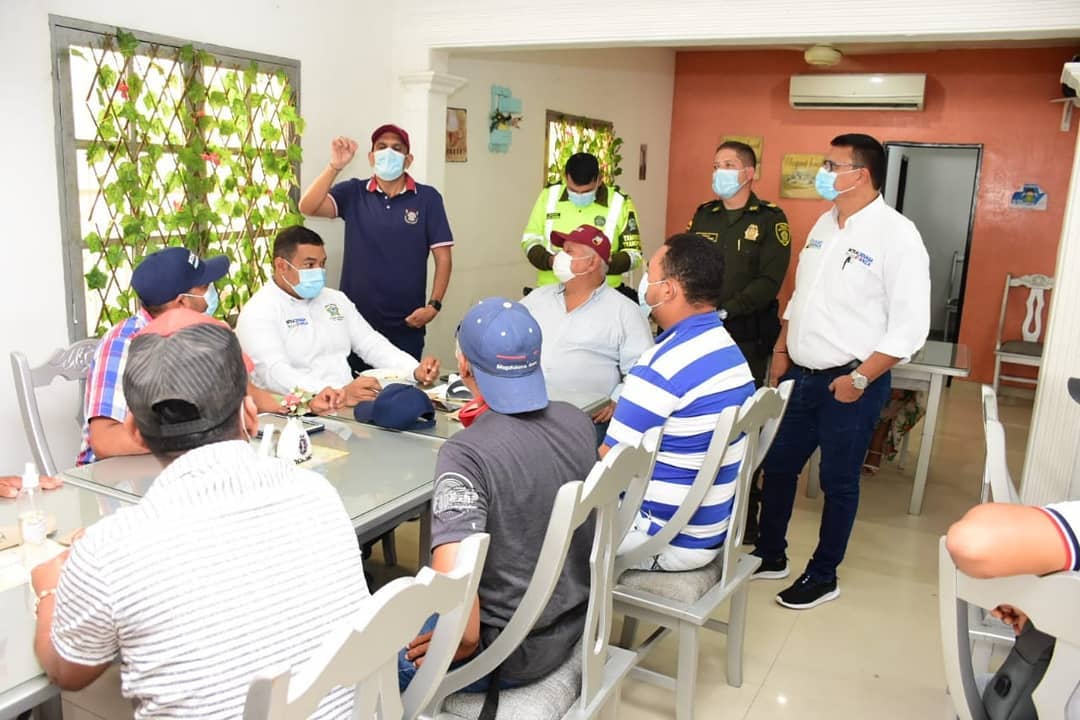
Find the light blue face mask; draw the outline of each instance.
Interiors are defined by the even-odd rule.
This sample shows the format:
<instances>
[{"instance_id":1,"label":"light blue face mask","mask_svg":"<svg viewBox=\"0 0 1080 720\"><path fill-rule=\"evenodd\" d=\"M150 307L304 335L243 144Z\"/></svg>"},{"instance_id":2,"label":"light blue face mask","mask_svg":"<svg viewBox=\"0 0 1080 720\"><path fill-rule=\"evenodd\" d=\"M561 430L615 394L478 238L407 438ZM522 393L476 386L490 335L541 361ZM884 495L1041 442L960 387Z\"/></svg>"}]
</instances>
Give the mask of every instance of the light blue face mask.
<instances>
[{"instance_id":1,"label":"light blue face mask","mask_svg":"<svg viewBox=\"0 0 1080 720\"><path fill-rule=\"evenodd\" d=\"M379 179L389 182L396 180L404 173L405 155L391 148L385 148L374 152L374 172Z\"/></svg>"},{"instance_id":2,"label":"light blue face mask","mask_svg":"<svg viewBox=\"0 0 1080 720\"><path fill-rule=\"evenodd\" d=\"M842 192L847 192L853 188L842 191L835 190L835 182L838 175L841 174L834 171L829 171L822 167L818 171L815 177L815 190L821 197L829 201L834 201ZM858 168L857 169L846 171L842 174L857 172Z\"/></svg>"},{"instance_id":3,"label":"light blue face mask","mask_svg":"<svg viewBox=\"0 0 1080 720\"><path fill-rule=\"evenodd\" d=\"M721 168L714 170L712 181L712 188L715 194L724 199L729 199L738 193L745 183L740 183L738 177L740 171L735 169Z\"/></svg>"},{"instance_id":4,"label":"light blue face mask","mask_svg":"<svg viewBox=\"0 0 1080 720\"><path fill-rule=\"evenodd\" d=\"M299 273L299 283L291 286L296 293L303 299L312 299L316 297L321 293L325 286L326 276L326 270L323 268L307 268L303 269L297 268L286 260L287 264Z\"/></svg>"},{"instance_id":5,"label":"light blue face mask","mask_svg":"<svg viewBox=\"0 0 1080 720\"><path fill-rule=\"evenodd\" d=\"M587 207L595 202L597 193L595 188L587 193L579 193L568 189L568 195L570 200L576 207L581 208Z\"/></svg>"},{"instance_id":6,"label":"light blue face mask","mask_svg":"<svg viewBox=\"0 0 1080 720\"><path fill-rule=\"evenodd\" d=\"M219 296L215 286L213 283L209 284L207 292L203 295L198 295L191 293L183 293L180 295L202 299L206 302L207 306L203 313L209 316L213 316L219 305Z\"/></svg>"}]
</instances>

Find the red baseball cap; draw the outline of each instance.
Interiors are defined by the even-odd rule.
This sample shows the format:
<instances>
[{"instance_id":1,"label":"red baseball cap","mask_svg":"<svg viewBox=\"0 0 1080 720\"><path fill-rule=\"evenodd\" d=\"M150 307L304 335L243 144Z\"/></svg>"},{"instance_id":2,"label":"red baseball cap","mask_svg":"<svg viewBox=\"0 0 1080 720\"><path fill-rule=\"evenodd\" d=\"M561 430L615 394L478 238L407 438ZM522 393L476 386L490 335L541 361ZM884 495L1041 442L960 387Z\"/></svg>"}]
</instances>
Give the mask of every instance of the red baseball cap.
<instances>
[{"instance_id":1,"label":"red baseball cap","mask_svg":"<svg viewBox=\"0 0 1080 720\"><path fill-rule=\"evenodd\" d=\"M564 233L553 231L550 237L551 244L557 247L563 247L565 243L570 242L581 244L593 249L605 263L610 263L611 243L608 237L599 229L588 224L580 226L569 233Z\"/></svg>"},{"instance_id":2,"label":"red baseball cap","mask_svg":"<svg viewBox=\"0 0 1080 720\"><path fill-rule=\"evenodd\" d=\"M155 318L134 336L152 334L167 337L184 328L200 324L210 324L220 326L232 330L228 324L220 320L187 308L180 307L169 310ZM244 364L249 374L254 371L254 364L246 353L242 353Z\"/></svg>"},{"instance_id":3,"label":"red baseball cap","mask_svg":"<svg viewBox=\"0 0 1080 720\"><path fill-rule=\"evenodd\" d=\"M410 141L408 133L400 127L394 124L383 124L374 131L371 136L372 148L380 136L387 133L392 133L400 137L405 146L407 154L410 150Z\"/></svg>"}]
</instances>

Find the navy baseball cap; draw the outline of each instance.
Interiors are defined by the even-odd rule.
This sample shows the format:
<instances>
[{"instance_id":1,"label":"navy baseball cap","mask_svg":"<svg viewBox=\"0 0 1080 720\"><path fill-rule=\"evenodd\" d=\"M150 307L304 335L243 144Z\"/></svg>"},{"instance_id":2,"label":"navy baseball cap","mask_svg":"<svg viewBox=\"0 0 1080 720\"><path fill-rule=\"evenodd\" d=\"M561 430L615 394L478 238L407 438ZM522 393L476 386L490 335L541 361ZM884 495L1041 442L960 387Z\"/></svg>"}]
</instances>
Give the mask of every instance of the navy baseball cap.
<instances>
[{"instance_id":1,"label":"navy baseball cap","mask_svg":"<svg viewBox=\"0 0 1080 720\"><path fill-rule=\"evenodd\" d=\"M432 402L424 392L410 385L398 383L389 385L380 392L374 401L368 401L357 404L354 410L354 416L357 421L374 424L381 427L399 430L426 429L435 426L435 412Z\"/></svg>"},{"instance_id":2,"label":"navy baseball cap","mask_svg":"<svg viewBox=\"0 0 1080 720\"><path fill-rule=\"evenodd\" d=\"M514 414L540 410L548 405L546 386L540 362L542 339L541 328L525 306L501 297L491 297L481 301L468 312L458 328L458 345L471 366L483 398L491 409L504 414Z\"/></svg>"},{"instance_id":3,"label":"navy baseball cap","mask_svg":"<svg viewBox=\"0 0 1080 720\"><path fill-rule=\"evenodd\" d=\"M150 307L159 306L171 301L181 294L189 292L193 288L216 282L227 274L230 262L228 256L220 255L205 260L183 247L169 247L146 256L134 270L131 283L143 304Z\"/></svg>"}]
</instances>

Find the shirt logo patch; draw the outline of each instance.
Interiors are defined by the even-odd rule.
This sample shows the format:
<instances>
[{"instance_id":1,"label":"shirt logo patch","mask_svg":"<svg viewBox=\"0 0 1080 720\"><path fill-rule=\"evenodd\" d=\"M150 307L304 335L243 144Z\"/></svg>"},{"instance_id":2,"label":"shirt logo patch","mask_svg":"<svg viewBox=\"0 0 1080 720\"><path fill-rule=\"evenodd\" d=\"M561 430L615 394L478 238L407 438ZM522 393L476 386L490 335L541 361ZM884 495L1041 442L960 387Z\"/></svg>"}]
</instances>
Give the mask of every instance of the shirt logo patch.
<instances>
[{"instance_id":1,"label":"shirt logo patch","mask_svg":"<svg viewBox=\"0 0 1080 720\"><path fill-rule=\"evenodd\" d=\"M606 216L599 215L594 218L593 225L599 228L603 228L606 221Z\"/></svg>"},{"instance_id":2,"label":"shirt logo patch","mask_svg":"<svg viewBox=\"0 0 1080 720\"><path fill-rule=\"evenodd\" d=\"M849 248L847 251L846 256L842 264L842 271L854 259L869 268L873 263L874 259L865 253L853 248Z\"/></svg>"},{"instance_id":3,"label":"shirt logo patch","mask_svg":"<svg viewBox=\"0 0 1080 720\"><path fill-rule=\"evenodd\" d=\"M324 308L328 314L331 320L339 321L344 320L344 317L336 304L328 304L324 306Z\"/></svg>"},{"instance_id":4,"label":"shirt logo patch","mask_svg":"<svg viewBox=\"0 0 1080 720\"><path fill-rule=\"evenodd\" d=\"M714 243L718 242L718 233L710 232L698 231L696 234Z\"/></svg>"},{"instance_id":5,"label":"shirt logo patch","mask_svg":"<svg viewBox=\"0 0 1080 720\"><path fill-rule=\"evenodd\" d=\"M406 209L404 213L404 219L407 224L414 225L418 223L419 219L419 209Z\"/></svg>"},{"instance_id":6,"label":"shirt logo patch","mask_svg":"<svg viewBox=\"0 0 1080 720\"><path fill-rule=\"evenodd\" d=\"M478 495L470 480L459 474L450 472L444 474L437 479L432 508L433 515L440 515L447 512L464 512L475 510L478 505Z\"/></svg>"},{"instance_id":7,"label":"shirt logo patch","mask_svg":"<svg viewBox=\"0 0 1080 720\"><path fill-rule=\"evenodd\" d=\"M561 213L557 212L546 213L546 219L551 220L555 219L559 219L561 217Z\"/></svg>"},{"instance_id":8,"label":"shirt logo patch","mask_svg":"<svg viewBox=\"0 0 1080 720\"><path fill-rule=\"evenodd\" d=\"M823 245L823 241L819 239L811 238L807 244L807 248L812 249L820 249Z\"/></svg>"},{"instance_id":9,"label":"shirt logo patch","mask_svg":"<svg viewBox=\"0 0 1080 720\"><path fill-rule=\"evenodd\" d=\"M750 224L746 229L744 235L744 239L752 241L757 241L759 236L760 232L759 228L757 224Z\"/></svg>"},{"instance_id":10,"label":"shirt logo patch","mask_svg":"<svg viewBox=\"0 0 1080 720\"><path fill-rule=\"evenodd\" d=\"M308 325L308 319L304 317L297 318L292 318L286 319L286 324L287 328L292 329L299 327Z\"/></svg>"}]
</instances>

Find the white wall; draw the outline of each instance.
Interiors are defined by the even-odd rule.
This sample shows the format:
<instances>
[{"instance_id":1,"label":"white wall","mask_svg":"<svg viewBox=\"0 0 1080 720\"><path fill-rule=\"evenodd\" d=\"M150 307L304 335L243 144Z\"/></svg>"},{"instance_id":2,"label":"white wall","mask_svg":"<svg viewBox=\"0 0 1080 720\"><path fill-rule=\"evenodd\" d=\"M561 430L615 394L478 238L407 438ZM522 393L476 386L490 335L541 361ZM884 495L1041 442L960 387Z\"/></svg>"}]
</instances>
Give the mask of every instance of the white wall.
<instances>
[{"instance_id":1,"label":"white wall","mask_svg":"<svg viewBox=\"0 0 1080 720\"><path fill-rule=\"evenodd\" d=\"M0 355L5 363L11 350L22 349L35 365L45 359L54 348L68 344L56 169L50 42L48 20L49 13L202 42L301 60L301 111L307 121L301 182L305 183L326 164L330 137L345 133L363 137L387 116L391 100L391 33L363 30L371 25L372 13L352 0L320 0L317 8L302 0L190 0L182 5L133 0L99 0L91 4L75 0L3 0L0 4L0 43L10 60L0 64L0 83L10 100L0 111L0 152L6 172L0 173L0 207L6 220L0 320ZM42 396L44 421L52 432L53 455L62 467L73 462L79 433L73 421L80 401L73 387L55 386ZM4 369L0 379L0 433L0 473L17 472L29 457L10 374ZM336 279L342 236L341 223L311 223L331 245L332 278Z\"/></svg>"},{"instance_id":2,"label":"white wall","mask_svg":"<svg viewBox=\"0 0 1080 720\"><path fill-rule=\"evenodd\" d=\"M521 253L519 241L530 211L543 185L546 113L547 109L612 121L617 135L624 139L620 186L635 202L647 252L661 243L666 209L667 166L674 73L674 52L651 48L645 50L600 50L561 52L480 53L450 56L448 72L467 79L467 84L448 98L447 105L467 108L469 154L467 163L446 163L443 192L455 238L454 271L444 311L429 332L427 348L447 361L452 359L453 333L461 316L479 298L499 294L518 299L523 286L535 284L535 271ZM507 154L490 153L487 148L491 84L507 86L523 103L523 121ZM648 180L638 181L638 146L648 144Z\"/></svg>"}]
</instances>

